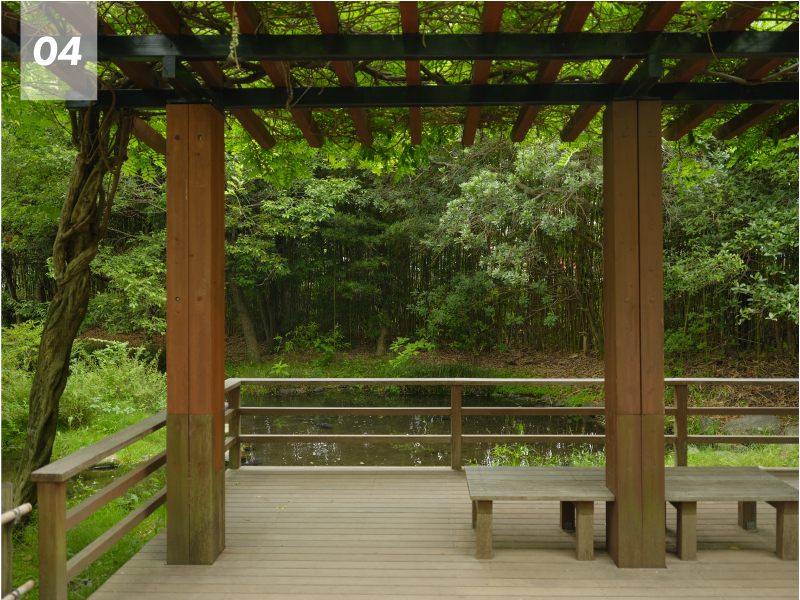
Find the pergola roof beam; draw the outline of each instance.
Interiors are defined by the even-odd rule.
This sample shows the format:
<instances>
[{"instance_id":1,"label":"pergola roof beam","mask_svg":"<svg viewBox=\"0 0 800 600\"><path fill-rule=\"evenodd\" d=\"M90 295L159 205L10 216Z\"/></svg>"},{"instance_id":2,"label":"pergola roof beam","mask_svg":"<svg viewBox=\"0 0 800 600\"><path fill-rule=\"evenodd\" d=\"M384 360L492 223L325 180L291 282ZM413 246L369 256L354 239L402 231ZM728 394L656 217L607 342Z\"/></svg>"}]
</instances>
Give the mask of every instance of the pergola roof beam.
<instances>
[{"instance_id":1,"label":"pergola roof beam","mask_svg":"<svg viewBox=\"0 0 800 600\"><path fill-rule=\"evenodd\" d=\"M579 1L568 4L557 25L556 33L567 33L580 32L593 6L594 2ZM523 141L541 109L539 106L530 106L521 109L511 132L511 139L514 143ZM565 61L559 60L550 60L541 62L534 81L536 84L554 83Z\"/></svg>"},{"instance_id":2,"label":"pergola roof beam","mask_svg":"<svg viewBox=\"0 0 800 600\"><path fill-rule=\"evenodd\" d=\"M710 32L730 32L743 31L752 23L771 2L752 2L744 4L735 4L729 7L724 14L711 25ZM663 79L663 83L671 83L688 82L701 73L714 61L716 57L712 57L707 59L697 60L683 59L676 64Z\"/></svg>"},{"instance_id":3,"label":"pergola roof beam","mask_svg":"<svg viewBox=\"0 0 800 600\"><path fill-rule=\"evenodd\" d=\"M240 32L244 34L256 34L261 21L261 16L254 3L248 2L231 2L227 1L223 3L229 12L233 12L235 6ZM321 148L324 142L324 137L318 124L315 120L310 110L305 109L289 108L290 112L295 122L298 126L309 145L314 148ZM289 79L290 67L285 61L259 61L262 67L272 83L277 88L287 88L292 85Z\"/></svg>"},{"instance_id":4,"label":"pergola roof beam","mask_svg":"<svg viewBox=\"0 0 800 600\"><path fill-rule=\"evenodd\" d=\"M796 57L800 36L797 31L738 31L710 33L701 37L688 32L570 33L530 34L510 33L480 34L332 35L255 35L241 34L238 38L237 54L240 61L332 61L349 63L366 60L452 60L585 61L603 59L640 59L654 54L666 59L712 60L716 59L788 59ZM183 61L227 61L230 51L230 36L214 35L177 35L138 35L98 36L98 58L101 62L134 61L159 61L163 55L173 54ZM14 35L3 35L3 48L14 54L19 55L19 37ZM146 6L157 2L143 2Z\"/></svg>"},{"instance_id":5,"label":"pergola roof beam","mask_svg":"<svg viewBox=\"0 0 800 600\"><path fill-rule=\"evenodd\" d=\"M673 121L664 129L663 136L666 140L674 141L681 138L720 110L724 106L719 104L700 104L689 106L685 113ZM761 79L785 62L785 59L750 59L737 69L734 75L746 80L755 81ZM798 31L798 23L793 23L785 31Z\"/></svg>"},{"instance_id":6,"label":"pergola roof beam","mask_svg":"<svg viewBox=\"0 0 800 600\"><path fill-rule=\"evenodd\" d=\"M483 7L481 31L484 34L499 33L502 22L502 16L505 5L505 1L484 1ZM467 108L465 123L462 135L462 146L473 146L480 118L481 107L474 106ZM492 60L478 60L473 64L472 85L487 85L492 63Z\"/></svg>"},{"instance_id":7,"label":"pergola roof beam","mask_svg":"<svg viewBox=\"0 0 800 600\"><path fill-rule=\"evenodd\" d=\"M338 14L334 1L313 1L311 3L322 33L327 34L339 34L339 23ZM369 125L369 119L366 110L361 107L352 107L349 111L355 127L358 138L362 146L370 147L374 141ZM341 87L353 87L357 85L352 59L348 58L347 60L333 60L333 67ZM358 36L341 36L345 37L360 37Z\"/></svg>"},{"instance_id":8,"label":"pergola roof beam","mask_svg":"<svg viewBox=\"0 0 800 600\"><path fill-rule=\"evenodd\" d=\"M620 86L612 84L580 83L561 83L563 84L483 86L458 85L442 86L382 86L294 88L294 96L304 108L319 109L328 108L483 106L575 105L585 102L604 104L619 99ZM715 104L784 104L797 102L797 82L771 82L756 86L746 86L735 83L702 83L672 84L656 83L647 93L648 98L659 99L664 105L693 104L704 102ZM222 109L248 108L285 109L286 96L284 90L272 88L224 88L213 91L213 101ZM117 107L163 108L167 102L181 101L180 95L174 90L115 90ZM112 96L109 90L99 90L97 105L110 105ZM67 101L67 107L78 108L87 103Z\"/></svg>"},{"instance_id":9,"label":"pergola roof beam","mask_svg":"<svg viewBox=\"0 0 800 600\"><path fill-rule=\"evenodd\" d=\"M401 24L403 35L414 34L419 34L419 24L418 7L416 1L404 1L400 3ZM422 139L422 128L421 107L409 107L409 127L410 137L412 145L421 145ZM420 67L420 61L405 61L406 83L409 86L418 86L421 84Z\"/></svg>"},{"instance_id":10,"label":"pergola roof beam","mask_svg":"<svg viewBox=\"0 0 800 600\"><path fill-rule=\"evenodd\" d=\"M663 30L680 7L683 2L651 2L633 28L632 32L654 32ZM560 135L563 142L572 142L583 132L602 106L598 104L583 104L571 115ZM622 83L625 78L636 65L638 61L637 59L615 59L609 63L599 78L599 83Z\"/></svg>"},{"instance_id":11,"label":"pergola roof beam","mask_svg":"<svg viewBox=\"0 0 800 600\"><path fill-rule=\"evenodd\" d=\"M730 140L739 135L751 127L759 123L782 108L782 104L773 104L765 105L757 104L747 108L735 117L716 128L712 135L721 140Z\"/></svg>"},{"instance_id":12,"label":"pergola roof beam","mask_svg":"<svg viewBox=\"0 0 800 600\"><path fill-rule=\"evenodd\" d=\"M171 36L192 34L191 29L182 23L180 14L170 1L148 2L139 1L138 5L158 28L165 34ZM243 127L262 148L269 149L275 145L275 140L261 119L250 109L232 109L231 113L237 118ZM212 89L221 89L224 83L225 76L221 68L213 62L207 61L189 61L190 65L208 87ZM163 53L162 57L172 54L168 51ZM112 36L113 40L119 36ZM200 40L205 36L199 36Z\"/></svg>"},{"instance_id":13,"label":"pergola roof beam","mask_svg":"<svg viewBox=\"0 0 800 600\"><path fill-rule=\"evenodd\" d=\"M779 124L778 129L780 133L777 136L778 139L784 139L798 132L800 121L797 114L795 114L785 119Z\"/></svg>"}]
</instances>

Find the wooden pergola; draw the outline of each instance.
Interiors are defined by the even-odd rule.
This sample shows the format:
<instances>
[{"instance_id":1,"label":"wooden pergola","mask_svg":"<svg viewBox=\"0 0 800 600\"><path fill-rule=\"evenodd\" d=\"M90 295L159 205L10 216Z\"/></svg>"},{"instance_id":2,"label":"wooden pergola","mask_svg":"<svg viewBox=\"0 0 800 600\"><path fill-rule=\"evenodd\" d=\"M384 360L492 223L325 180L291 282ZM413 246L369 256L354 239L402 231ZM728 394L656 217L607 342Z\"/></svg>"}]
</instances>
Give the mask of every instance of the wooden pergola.
<instances>
[{"instance_id":1,"label":"wooden pergola","mask_svg":"<svg viewBox=\"0 0 800 600\"><path fill-rule=\"evenodd\" d=\"M781 72L799 54L797 22L780 31L756 31L751 27L770 2L730 3L702 35L668 29L681 2L650 2L631 30L599 33L582 32L594 2L566 2L554 31L546 33L504 33L503 18L506 2L483 2L480 33L420 34L417 2L399 2L399 30L392 34L349 34L340 32L336 2L310 2L320 30L316 35L266 32L269 16L254 2L224 2L239 20L237 60L259 62L272 86L229 87L223 64L230 53L231 35L194 35L173 2L136 2L161 34L120 35L102 20L98 44L99 62L111 64L126 77L125 87L99 90L96 107L167 111L166 141L143 120L137 121L136 136L167 156L168 435L168 563L212 564L225 546L224 383L224 191L224 111L230 112L261 147L270 149L276 142L260 111L288 111L310 147L322 147L326 134L314 117L315 109L346 108L360 145L372 146L371 107L408 107L407 127L412 145L422 143L423 107L466 107L461 143L471 146L482 123L482 107L511 106L519 109L509 137L520 143L549 106L576 106L562 127L561 140L574 142L603 106L605 308L606 484L616 497L608 513L608 549L618 567L663 567L665 563L663 291L662 232L662 138L677 140L729 104L749 106L717 127L713 135L727 141L798 101L796 71ZM370 60L405 61L405 84L361 85L353 64ZM340 85L291 89L291 63L329 60ZM428 85L420 77L425 61L471 62L471 83ZM503 59L538 64L532 84L490 84L492 63ZM563 64L590 60L608 61L598 81L573 83L558 79ZM3 60L19 54L19 39L12 19L3 19ZM799 130L796 117L774 123L777 137L786 137ZM707 74L713 61L726 61L732 72L721 80ZM664 122L663 108L679 104L681 114ZM86 103L67 102L69 109L86 109ZM160 73L147 63L161 63Z\"/></svg>"}]
</instances>

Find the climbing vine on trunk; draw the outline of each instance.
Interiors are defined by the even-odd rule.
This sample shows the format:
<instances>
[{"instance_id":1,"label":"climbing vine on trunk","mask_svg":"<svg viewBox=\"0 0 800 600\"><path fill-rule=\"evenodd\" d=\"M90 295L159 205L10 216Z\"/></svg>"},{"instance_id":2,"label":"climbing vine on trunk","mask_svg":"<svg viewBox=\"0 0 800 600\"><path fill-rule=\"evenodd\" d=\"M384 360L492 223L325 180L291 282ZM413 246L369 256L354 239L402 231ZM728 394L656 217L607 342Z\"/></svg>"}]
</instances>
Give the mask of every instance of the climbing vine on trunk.
<instances>
[{"instance_id":1,"label":"climbing vine on trunk","mask_svg":"<svg viewBox=\"0 0 800 600\"><path fill-rule=\"evenodd\" d=\"M57 427L60 399L68 379L72 345L85 316L90 296L90 266L98 251L99 244L106 235L121 168L127 157L127 148L134 114L111 110L103 115L90 108L73 118L73 139L80 147L74 162L60 216L53 251L53 266L57 290L48 308L30 395L27 435L15 484L16 503L35 502L36 498L34 483L30 480L31 473L50 462Z\"/></svg>"}]
</instances>

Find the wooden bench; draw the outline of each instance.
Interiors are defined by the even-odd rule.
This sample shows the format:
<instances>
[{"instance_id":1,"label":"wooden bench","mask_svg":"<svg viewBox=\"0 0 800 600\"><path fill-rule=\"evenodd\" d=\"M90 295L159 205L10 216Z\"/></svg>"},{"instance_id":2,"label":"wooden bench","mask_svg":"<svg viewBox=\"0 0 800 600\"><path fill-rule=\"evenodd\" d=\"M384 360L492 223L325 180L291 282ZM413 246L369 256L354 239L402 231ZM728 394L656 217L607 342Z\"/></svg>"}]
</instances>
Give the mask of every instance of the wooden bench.
<instances>
[{"instance_id":1,"label":"wooden bench","mask_svg":"<svg viewBox=\"0 0 800 600\"><path fill-rule=\"evenodd\" d=\"M754 530L756 525L756 501L765 501L777 509L776 537L776 554L783 560L798 560L798 490L758 467L670 467L665 469L665 499L677 508L677 555L683 560L695 560L697 555L697 502L710 501L735 501L739 503L739 526L747 530Z\"/></svg>"},{"instance_id":2,"label":"wooden bench","mask_svg":"<svg viewBox=\"0 0 800 600\"><path fill-rule=\"evenodd\" d=\"M576 531L576 555L578 560L592 560L594 555L593 537L594 523L594 501L612 501L616 498L605 485L605 468L549 467L466 467L467 482L472 503L472 525L476 530L476 558L481 559L492 559L492 513L493 501L559 501L561 505L561 525L563 529Z\"/></svg>"}]
</instances>

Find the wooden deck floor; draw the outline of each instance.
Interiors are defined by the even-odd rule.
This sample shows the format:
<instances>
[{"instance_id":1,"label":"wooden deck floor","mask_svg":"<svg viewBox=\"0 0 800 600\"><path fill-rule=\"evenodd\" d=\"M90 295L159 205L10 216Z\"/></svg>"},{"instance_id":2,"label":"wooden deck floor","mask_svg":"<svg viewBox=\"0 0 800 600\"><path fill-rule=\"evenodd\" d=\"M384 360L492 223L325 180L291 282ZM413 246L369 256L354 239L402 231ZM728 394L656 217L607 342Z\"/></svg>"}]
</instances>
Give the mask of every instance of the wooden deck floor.
<instances>
[{"instance_id":1,"label":"wooden deck floor","mask_svg":"<svg viewBox=\"0 0 800 600\"><path fill-rule=\"evenodd\" d=\"M251 468L227 472L227 548L213 566L166 566L165 532L158 535L90 597L94 600L156 600L288 598L429 599L454 598L670 598L798 598L798 561L781 561L773 554L775 539L775 510L763 503L758 504L758 532L746 532L738 528L736 503L698 505L698 562L681 562L675 555L675 509L667 511L667 569L618 569L605 551L605 510L598 502L595 524L596 559L588 563L575 561L571 535L558 530L558 503L496 502L494 526L495 557L488 561L475 560L475 535L470 525L471 509L464 473L438 468ZM779 475L797 487L797 473Z\"/></svg>"}]
</instances>

